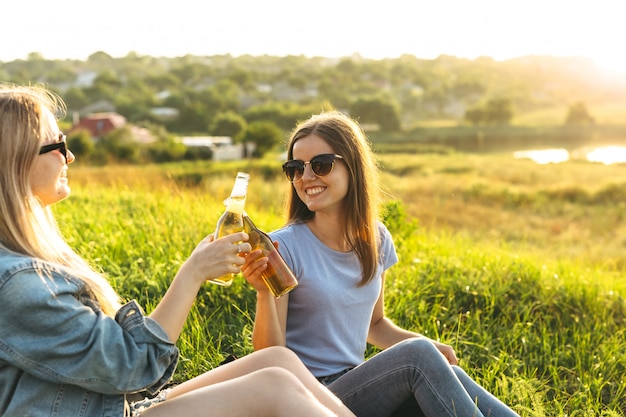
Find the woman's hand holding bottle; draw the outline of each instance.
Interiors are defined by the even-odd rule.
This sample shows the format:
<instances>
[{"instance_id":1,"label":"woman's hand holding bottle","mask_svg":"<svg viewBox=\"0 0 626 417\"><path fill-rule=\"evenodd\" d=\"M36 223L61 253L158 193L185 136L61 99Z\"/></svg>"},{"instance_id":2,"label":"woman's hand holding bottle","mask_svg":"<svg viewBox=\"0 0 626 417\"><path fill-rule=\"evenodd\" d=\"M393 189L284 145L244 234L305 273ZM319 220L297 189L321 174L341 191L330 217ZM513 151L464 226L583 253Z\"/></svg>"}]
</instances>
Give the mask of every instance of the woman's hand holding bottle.
<instances>
[{"instance_id":1,"label":"woman's hand holding bottle","mask_svg":"<svg viewBox=\"0 0 626 417\"><path fill-rule=\"evenodd\" d=\"M250 175L244 172L238 172L233 188L230 195L224 202L226 208L224 212L218 220L214 237L217 239L244 231L243 215L247 193ZM235 273L228 273L221 276L217 276L209 281L213 283L224 286L230 286L235 276ZM240 249L239 253L245 252L249 252L251 248L245 251Z\"/></svg>"},{"instance_id":2,"label":"woman's hand holding bottle","mask_svg":"<svg viewBox=\"0 0 626 417\"><path fill-rule=\"evenodd\" d=\"M262 274L267 268L270 259L264 255L262 249L256 249L246 254L244 259L245 261L241 268L242 274L248 283L259 293L270 293L270 290L262 278ZM277 246L277 242L275 242L275 246Z\"/></svg>"},{"instance_id":3,"label":"woman's hand holding bottle","mask_svg":"<svg viewBox=\"0 0 626 417\"><path fill-rule=\"evenodd\" d=\"M244 232L238 232L216 239L211 234L200 242L189 257L185 262L184 266L192 276L201 281L210 281L222 276L229 274L236 274L240 272L246 260L243 256L252 250L251 246L248 242L248 234Z\"/></svg>"}]
</instances>

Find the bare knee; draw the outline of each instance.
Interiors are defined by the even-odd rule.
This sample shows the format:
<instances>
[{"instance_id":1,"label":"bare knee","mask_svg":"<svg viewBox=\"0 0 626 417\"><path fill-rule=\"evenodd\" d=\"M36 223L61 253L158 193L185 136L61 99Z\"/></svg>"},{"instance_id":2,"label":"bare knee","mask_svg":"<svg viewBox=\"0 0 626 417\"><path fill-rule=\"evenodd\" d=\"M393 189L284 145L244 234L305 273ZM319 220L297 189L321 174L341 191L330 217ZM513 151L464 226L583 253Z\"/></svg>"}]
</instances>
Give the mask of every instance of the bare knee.
<instances>
[{"instance_id":1,"label":"bare knee","mask_svg":"<svg viewBox=\"0 0 626 417\"><path fill-rule=\"evenodd\" d=\"M294 352L286 347L282 346L273 346L265 349L263 350L267 350L272 356L290 361L291 360L298 360L298 358Z\"/></svg>"},{"instance_id":2,"label":"bare knee","mask_svg":"<svg viewBox=\"0 0 626 417\"><path fill-rule=\"evenodd\" d=\"M278 401L284 400L285 395L296 396L309 396L308 391L302 382L292 373L288 370L281 367L269 367L257 371L258 383L265 387L266 395L269 397L274 397Z\"/></svg>"},{"instance_id":3,"label":"bare knee","mask_svg":"<svg viewBox=\"0 0 626 417\"><path fill-rule=\"evenodd\" d=\"M286 367L285 365L294 363L299 362L299 359L295 353L289 349L285 347L281 346L272 346L260 350L256 352L256 355L263 356L265 361L269 364L276 364L277 366Z\"/></svg>"}]
</instances>

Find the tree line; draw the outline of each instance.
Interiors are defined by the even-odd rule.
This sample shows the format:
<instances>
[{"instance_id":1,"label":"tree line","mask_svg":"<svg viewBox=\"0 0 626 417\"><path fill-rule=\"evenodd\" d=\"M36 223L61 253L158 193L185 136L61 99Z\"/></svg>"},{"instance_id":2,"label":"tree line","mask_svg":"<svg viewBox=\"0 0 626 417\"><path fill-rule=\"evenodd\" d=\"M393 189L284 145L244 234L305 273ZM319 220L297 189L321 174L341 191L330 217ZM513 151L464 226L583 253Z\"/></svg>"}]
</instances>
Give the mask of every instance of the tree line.
<instances>
[{"instance_id":1,"label":"tree line","mask_svg":"<svg viewBox=\"0 0 626 417\"><path fill-rule=\"evenodd\" d=\"M410 133L427 121L444 120L471 126L508 124L515 115L539 109L559 106L569 110L563 123L593 123L584 103L602 96L609 100L617 93L613 84L600 82L590 61L572 58L528 57L499 62L486 57L473 60L444 56L428 60L406 55L393 59L372 60L356 56L338 58L291 56L185 56L173 58L144 56L133 53L117 59L99 50L84 60L48 60L37 53L31 53L27 59L0 63L0 80L23 84L44 84L61 95L68 105L68 119L99 111L117 111L131 123L151 129L159 140L150 154L134 159L153 158L169 148L172 158L193 158L202 156L182 154L174 148L173 135L206 135L229 136L236 142L254 141L257 155L275 148L297 121L324 110L339 109L357 118L369 130L397 134ZM122 131L107 144L112 150L124 148L121 143L129 142Z\"/></svg>"}]
</instances>

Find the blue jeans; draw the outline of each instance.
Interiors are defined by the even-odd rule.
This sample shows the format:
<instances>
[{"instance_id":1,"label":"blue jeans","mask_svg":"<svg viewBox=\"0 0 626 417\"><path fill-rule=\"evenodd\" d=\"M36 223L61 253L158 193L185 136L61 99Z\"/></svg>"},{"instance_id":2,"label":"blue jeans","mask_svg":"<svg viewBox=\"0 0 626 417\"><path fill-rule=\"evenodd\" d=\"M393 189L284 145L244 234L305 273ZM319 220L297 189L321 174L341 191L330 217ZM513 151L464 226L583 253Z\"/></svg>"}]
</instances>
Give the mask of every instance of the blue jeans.
<instances>
[{"instance_id":1,"label":"blue jeans","mask_svg":"<svg viewBox=\"0 0 626 417\"><path fill-rule=\"evenodd\" d=\"M359 417L385 417L395 415L409 415L431 417L520 417L515 412L475 382L459 366L451 366L430 340L419 338L414 338L403 341L377 354L352 370L342 375L327 386Z\"/></svg>"}]
</instances>

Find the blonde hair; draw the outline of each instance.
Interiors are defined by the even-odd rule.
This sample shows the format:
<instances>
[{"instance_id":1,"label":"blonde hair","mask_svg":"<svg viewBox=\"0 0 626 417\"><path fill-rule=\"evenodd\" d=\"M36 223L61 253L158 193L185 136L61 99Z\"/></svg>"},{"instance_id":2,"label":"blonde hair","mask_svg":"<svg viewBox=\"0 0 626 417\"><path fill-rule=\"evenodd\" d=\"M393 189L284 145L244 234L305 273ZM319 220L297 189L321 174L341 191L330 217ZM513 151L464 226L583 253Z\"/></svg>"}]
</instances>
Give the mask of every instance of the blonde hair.
<instances>
[{"instance_id":1,"label":"blonde hair","mask_svg":"<svg viewBox=\"0 0 626 417\"><path fill-rule=\"evenodd\" d=\"M62 235L49 207L44 206L40 200L33 194L30 184L30 173L41 146L51 134L47 111L57 116L65 112L65 104L58 96L42 87L0 84L0 248L32 257L49 263L84 281L100 305L105 314L113 316L120 306L119 296L104 277L89 266L87 262L71 249Z\"/></svg>"},{"instance_id":2,"label":"blonde hair","mask_svg":"<svg viewBox=\"0 0 626 417\"><path fill-rule=\"evenodd\" d=\"M368 139L358 123L350 117L338 111L331 111L315 115L295 126L287 145L288 160L293 159L293 146L299 139L313 134L321 138L332 147L335 153L341 155L349 173L349 184L344 203L346 213L343 234L349 246L356 254L361 264L363 277L360 285L366 284L375 276L378 260L379 232L378 227L381 192L377 165ZM315 215L298 196L293 185L286 201L289 223L306 222L312 219Z\"/></svg>"}]
</instances>

